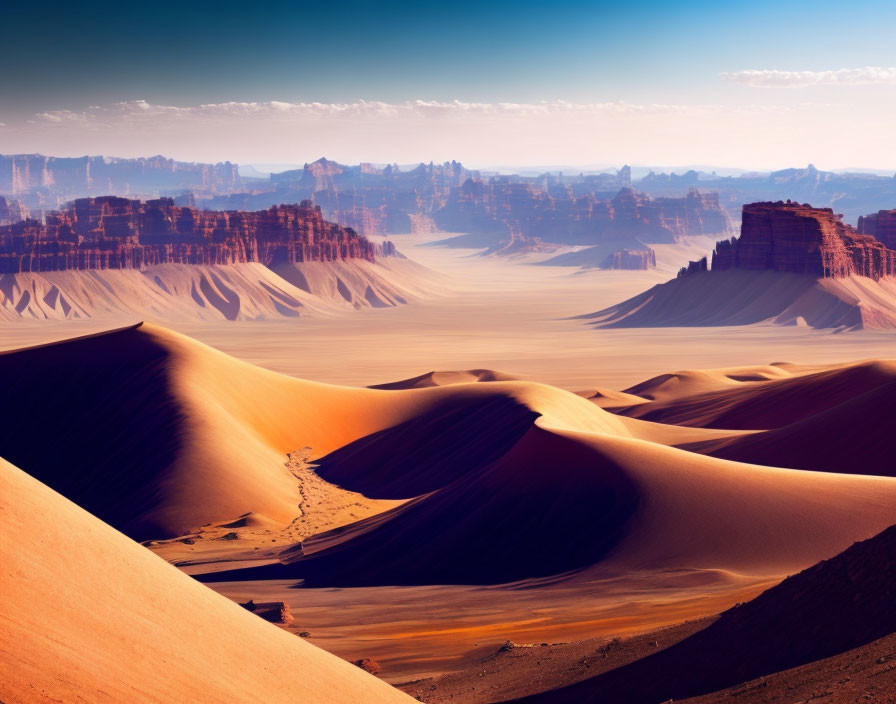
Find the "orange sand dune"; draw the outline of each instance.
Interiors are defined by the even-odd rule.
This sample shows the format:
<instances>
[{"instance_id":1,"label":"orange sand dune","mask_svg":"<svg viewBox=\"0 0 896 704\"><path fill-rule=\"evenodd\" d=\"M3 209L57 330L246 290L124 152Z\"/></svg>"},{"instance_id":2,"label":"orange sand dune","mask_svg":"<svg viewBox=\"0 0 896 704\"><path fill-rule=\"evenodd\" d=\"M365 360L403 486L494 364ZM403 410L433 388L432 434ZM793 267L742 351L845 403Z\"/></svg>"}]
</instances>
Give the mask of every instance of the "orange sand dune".
<instances>
[{"instance_id":1,"label":"orange sand dune","mask_svg":"<svg viewBox=\"0 0 896 704\"><path fill-rule=\"evenodd\" d=\"M444 443L462 443L467 457L487 455L494 430L509 427L504 409L534 406L571 428L629 433L625 422L569 392L526 382L497 382L394 392L330 386L287 377L241 362L174 332L147 324L89 337L0 354L0 373L9 399L16 399L15 410L0 427L0 453L91 512L139 540L178 536L205 524L230 520L252 511L284 524L295 519L301 499L301 482L287 467L287 454L306 447L308 458L321 457L373 433L407 423L439 426ZM466 439L438 418L478 415L482 432ZM333 518L330 528L354 519L347 515ZM438 453L430 452L426 461L440 462Z\"/></svg>"},{"instance_id":2,"label":"orange sand dune","mask_svg":"<svg viewBox=\"0 0 896 704\"><path fill-rule=\"evenodd\" d=\"M7 702L190 702L205 703L238 702L346 704L413 701L397 690L341 660L268 623L199 584L19 470L0 459L0 700Z\"/></svg>"},{"instance_id":3,"label":"orange sand dune","mask_svg":"<svg viewBox=\"0 0 896 704\"><path fill-rule=\"evenodd\" d=\"M737 429L763 429L780 427L801 420L896 380L896 361L873 360L849 364L832 365L826 368L802 368L791 365L773 365L766 368L756 368L756 374L741 370L719 370L680 372L660 376L631 388L627 392L656 398L654 402L634 406L617 411L628 416L658 422L692 426ZM715 382L720 377L724 383Z\"/></svg>"},{"instance_id":4,"label":"orange sand dune","mask_svg":"<svg viewBox=\"0 0 896 704\"><path fill-rule=\"evenodd\" d=\"M303 543L301 550L284 553L285 564L219 573L205 578L211 580L304 578L312 586L361 586L395 584L495 584L586 569L583 579L650 571L721 570L743 575L775 576L798 570L888 526L896 515L896 479L775 469L727 462L620 435L551 427L551 418L543 417L505 454L493 464L438 477L445 485L393 511ZM375 495L369 478L359 471L352 482L349 469L361 466L350 462L339 484ZM419 489L418 479L409 468L393 465L396 472L405 469L406 493ZM401 493L401 476L382 477L389 495Z\"/></svg>"},{"instance_id":5,"label":"orange sand dune","mask_svg":"<svg viewBox=\"0 0 896 704\"><path fill-rule=\"evenodd\" d=\"M824 328L865 329L896 327L896 278L886 278L876 281L862 277L820 279L807 275L770 271L727 270L707 272L669 280L623 302L583 317L599 327L694 327L748 325L763 322Z\"/></svg>"},{"instance_id":6,"label":"orange sand dune","mask_svg":"<svg viewBox=\"0 0 896 704\"><path fill-rule=\"evenodd\" d=\"M362 584L490 583L545 576L598 565L602 569L718 569L768 576L795 570L887 525L896 509L896 480L789 471L734 464L657 444L717 438L719 433L678 429L614 415L572 393L532 382L500 381L393 391L337 387L298 380L253 367L163 328L144 325L111 333L0 355L0 373L17 408L0 430L0 451L92 512L141 539L179 535L204 524L231 521L251 511L283 524L295 519L303 481L286 466L287 454L304 447L319 464L317 474L333 492L355 491L368 498L366 523L340 514L315 523L320 530L333 529L339 533L304 542L303 559L286 566L284 575L308 571L310 581Z\"/></svg>"}]
</instances>

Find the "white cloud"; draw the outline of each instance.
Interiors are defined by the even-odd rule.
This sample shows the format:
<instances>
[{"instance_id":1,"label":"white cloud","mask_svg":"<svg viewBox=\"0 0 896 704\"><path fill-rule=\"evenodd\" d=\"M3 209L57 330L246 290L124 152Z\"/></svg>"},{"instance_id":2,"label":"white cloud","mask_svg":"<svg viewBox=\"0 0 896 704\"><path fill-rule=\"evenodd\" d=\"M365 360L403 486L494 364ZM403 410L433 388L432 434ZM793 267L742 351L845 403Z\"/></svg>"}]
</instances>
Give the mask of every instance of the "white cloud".
<instances>
[{"instance_id":1,"label":"white cloud","mask_svg":"<svg viewBox=\"0 0 896 704\"><path fill-rule=\"evenodd\" d=\"M863 67L821 71L754 70L746 70L719 74L725 80L758 87L791 86L848 85L896 84L896 67Z\"/></svg>"}]
</instances>

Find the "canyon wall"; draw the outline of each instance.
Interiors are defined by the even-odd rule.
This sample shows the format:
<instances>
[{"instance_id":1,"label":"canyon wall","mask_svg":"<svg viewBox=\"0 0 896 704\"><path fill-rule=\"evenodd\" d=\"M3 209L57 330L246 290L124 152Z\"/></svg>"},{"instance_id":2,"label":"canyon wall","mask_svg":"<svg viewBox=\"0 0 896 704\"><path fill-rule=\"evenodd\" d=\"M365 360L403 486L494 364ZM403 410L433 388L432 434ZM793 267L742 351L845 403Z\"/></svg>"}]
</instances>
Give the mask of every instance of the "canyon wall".
<instances>
[{"instance_id":1,"label":"canyon wall","mask_svg":"<svg viewBox=\"0 0 896 704\"><path fill-rule=\"evenodd\" d=\"M712 257L711 270L745 269L750 270L769 270L812 275L821 278L841 278L855 275L868 277L875 280L896 274L896 252L871 235L862 234L842 221L842 216L836 214L829 208L814 208L807 204L777 201L747 204L743 208L740 237L718 242Z\"/></svg>"},{"instance_id":2,"label":"canyon wall","mask_svg":"<svg viewBox=\"0 0 896 704\"><path fill-rule=\"evenodd\" d=\"M31 218L0 228L0 272L8 273L92 269L136 269L163 263L200 264L221 264L257 262L270 266L286 263L359 258L373 261L375 254L375 245L351 229L324 220L320 208L306 201L298 205L283 205L256 212L236 211L205 211L175 204L171 198L142 201L111 196L75 200L64 209L47 213L44 223ZM394 256L394 247L389 243L383 253Z\"/></svg>"}]
</instances>

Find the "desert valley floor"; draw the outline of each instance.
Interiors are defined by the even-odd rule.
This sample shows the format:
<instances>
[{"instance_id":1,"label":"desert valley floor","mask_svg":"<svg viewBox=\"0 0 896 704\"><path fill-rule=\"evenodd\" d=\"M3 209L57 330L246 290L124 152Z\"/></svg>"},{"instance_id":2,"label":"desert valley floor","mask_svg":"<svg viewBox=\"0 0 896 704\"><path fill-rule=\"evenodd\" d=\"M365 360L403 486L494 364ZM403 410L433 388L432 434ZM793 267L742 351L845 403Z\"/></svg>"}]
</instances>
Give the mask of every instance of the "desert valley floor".
<instances>
[{"instance_id":1,"label":"desert valley floor","mask_svg":"<svg viewBox=\"0 0 896 704\"><path fill-rule=\"evenodd\" d=\"M556 701L659 702L659 692L676 691L675 700L771 702L824 701L894 701L896 645L856 615L855 630L829 652L812 648L811 629L788 623L788 591L812 589L785 578L817 564L832 571L852 562L845 550L896 523L896 489L887 429L873 435L854 421L884 408L896 371L895 332L868 330L837 332L792 326L597 329L579 316L606 308L672 277L678 266L712 246L708 238L656 247L658 268L645 271L580 271L432 246L422 237L395 238L402 253L441 274L430 295L406 305L287 320L199 322L114 317L72 321L0 321L0 349L31 351L0 355L0 370L21 395L3 432L4 457L208 586L184 580L183 594L210 587L235 602L285 602L293 619L280 630L348 660L375 659L380 677L423 702L501 702L558 689ZM740 651L736 665L720 655L748 612L756 623L787 624L794 650L765 667L762 645ZM120 394L147 432L120 442L112 457L99 461L105 440L95 423L130 434L112 418ZM124 511L107 490L117 462L147 468L153 460L166 468L162 478L140 475L139 485L118 487L132 501ZM703 658L718 676L664 691L655 673ZM72 418L64 447L38 447L34 418ZM65 476L66 457L78 467L91 466L94 489L86 506ZM795 470L794 443L813 447L819 464ZM818 612L836 611L834 593L813 595ZM16 478L13 488L39 507L38 490ZM68 361L75 360L85 391L65 378ZM215 602L212 613L223 625L239 619ZM124 350L107 366L95 361L106 349ZM60 345L37 346L112 330L118 331ZM70 508L72 531L88 519ZM824 669L812 664L829 657L847 658ZM388 701L392 695L373 688L369 701ZM181 440L154 445L176 427ZM861 447L852 454L841 447L852 436ZM894 609L888 604L876 620L889 623ZM759 687L737 685L762 675ZM351 675L343 701L353 701Z\"/></svg>"}]
</instances>

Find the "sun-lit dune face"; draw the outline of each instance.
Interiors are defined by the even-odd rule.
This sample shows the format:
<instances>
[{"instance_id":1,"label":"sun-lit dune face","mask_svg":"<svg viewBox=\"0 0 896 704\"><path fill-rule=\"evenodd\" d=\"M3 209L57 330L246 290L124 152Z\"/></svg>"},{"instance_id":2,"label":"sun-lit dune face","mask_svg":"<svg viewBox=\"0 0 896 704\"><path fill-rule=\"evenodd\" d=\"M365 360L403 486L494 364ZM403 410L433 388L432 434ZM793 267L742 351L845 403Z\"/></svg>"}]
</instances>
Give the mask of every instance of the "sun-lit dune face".
<instances>
[{"instance_id":1,"label":"sun-lit dune face","mask_svg":"<svg viewBox=\"0 0 896 704\"><path fill-rule=\"evenodd\" d=\"M57 444L38 443L27 406L4 429L1 448L36 475L139 539L169 538L211 524L207 530L221 529L249 513L286 526L311 508L298 509L312 481L325 498L317 501L313 523L320 536L302 535L303 549L289 552L289 565L260 570L307 579L307 584L494 584L588 569L607 574L627 569L718 569L766 577L799 568L887 525L896 507L896 488L889 479L824 475L739 465L666 447L670 444L747 441L757 436L652 423L607 412L578 395L538 383L518 381L452 384L390 391L328 386L286 377L248 365L163 328L143 325L103 335L1 355L0 369L23 404L38 398L45 416L70 418ZM773 366L663 374L628 391L659 399L630 408L634 415L643 408L721 395L729 413L785 415L786 403L805 409L880 383L892 373L889 364L879 363L808 373ZM315 475L299 474L288 458L303 447ZM355 495L353 512L328 512ZM130 467L123 483L119 466Z\"/></svg>"},{"instance_id":2,"label":"sun-lit dune face","mask_svg":"<svg viewBox=\"0 0 896 704\"><path fill-rule=\"evenodd\" d=\"M199 584L18 469L0 459L0 564L0 700L11 702L89 701L142 702L248 702L338 704L413 701L409 698L361 670L268 623Z\"/></svg>"},{"instance_id":3,"label":"sun-lit dune face","mask_svg":"<svg viewBox=\"0 0 896 704\"><path fill-rule=\"evenodd\" d=\"M175 537L207 523L227 521L255 511L285 525L295 519L301 498L300 483L287 466L287 454L307 448L308 459L319 458L388 428L397 439L404 424L417 429L430 423L440 430L443 444L460 437L467 445L467 456L486 462L501 455L490 450L503 442L489 428L517 437L539 412L564 427L625 432L624 422L569 393L529 382L498 382L395 392L327 386L286 377L246 364L163 328L146 324L102 335L0 355L0 373L8 381L9 397L19 399L18 411L0 431L0 448L32 473L138 540ZM444 445L429 445L414 460L445 465ZM472 427L477 418L482 439L462 438L451 418L461 418ZM43 442L48 426L34 423L34 417L66 420L53 426L57 442ZM372 492L374 498L411 498L429 487L407 493ZM523 424L514 431L503 410L516 408ZM451 465L455 479L464 467Z\"/></svg>"},{"instance_id":4,"label":"sun-lit dune face","mask_svg":"<svg viewBox=\"0 0 896 704\"><path fill-rule=\"evenodd\" d=\"M281 320L338 315L353 309L393 307L440 295L451 286L445 277L409 260L388 258L372 262L362 259L284 264L270 268L256 262L221 265L160 264L143 269L110 269L54 271L0 275L0 321L27 320L144 319L164 321L168 323Z\"/></svg>"}]
</instances>

